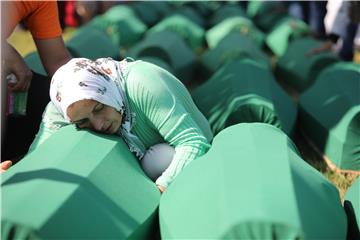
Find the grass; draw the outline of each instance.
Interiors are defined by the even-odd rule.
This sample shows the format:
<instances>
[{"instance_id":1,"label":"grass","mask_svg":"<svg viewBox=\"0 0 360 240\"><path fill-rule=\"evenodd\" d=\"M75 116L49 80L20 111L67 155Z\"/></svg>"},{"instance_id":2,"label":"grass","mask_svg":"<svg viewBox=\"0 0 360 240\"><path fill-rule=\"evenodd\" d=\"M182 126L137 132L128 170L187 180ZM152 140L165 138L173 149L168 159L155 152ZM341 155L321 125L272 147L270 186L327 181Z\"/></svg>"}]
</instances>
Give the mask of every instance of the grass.
<instances>
[{"instance_id":1,"label":"grass","mask_svg":"<svg viewBox=\"0 0 360 240\"><path fill-rule=\"evenodd\" d=\"M312 166L320 172L330 181L336 186L339 191L340 197L343 202L344 196L347 190L351 185L357 178L360 174L352 173L343 173L336 171L332 170L328 165L322 155L309 143L304 135L301 131L301 129L299 126L295 135L294 141L298 148L303 159Z\"/></svg>"}]
</instances>

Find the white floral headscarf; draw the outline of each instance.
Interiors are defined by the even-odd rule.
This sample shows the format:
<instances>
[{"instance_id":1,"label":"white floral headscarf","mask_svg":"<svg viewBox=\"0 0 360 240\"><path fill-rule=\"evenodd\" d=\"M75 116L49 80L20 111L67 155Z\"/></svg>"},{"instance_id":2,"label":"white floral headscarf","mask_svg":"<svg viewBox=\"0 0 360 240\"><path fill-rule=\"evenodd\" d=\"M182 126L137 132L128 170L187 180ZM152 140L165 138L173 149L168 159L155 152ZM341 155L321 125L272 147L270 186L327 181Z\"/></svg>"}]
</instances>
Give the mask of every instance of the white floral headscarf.
<instances>
[{"instance_id":1,"label":"white floral headscarf","mask_svg":"<svg viewBox=\"0 0 360 240\"><path fill-rule=\"evenodd\" d=\"M109 58L101 58L94 61L84 58L74 58L58 69L55 73L52 79L50 89L50 99L68 122L67 109L71 104L80 100L91 99L112 107L122 114L123 118L123 123L116 134L121 135L131 151L141 160L146 149L143 144L135 135L130 132L135 122L135 113L130 111L127 99L124 90L125 81L123 72L127 64L127 59L119 62Z\"/></svg>"}]
</instances>

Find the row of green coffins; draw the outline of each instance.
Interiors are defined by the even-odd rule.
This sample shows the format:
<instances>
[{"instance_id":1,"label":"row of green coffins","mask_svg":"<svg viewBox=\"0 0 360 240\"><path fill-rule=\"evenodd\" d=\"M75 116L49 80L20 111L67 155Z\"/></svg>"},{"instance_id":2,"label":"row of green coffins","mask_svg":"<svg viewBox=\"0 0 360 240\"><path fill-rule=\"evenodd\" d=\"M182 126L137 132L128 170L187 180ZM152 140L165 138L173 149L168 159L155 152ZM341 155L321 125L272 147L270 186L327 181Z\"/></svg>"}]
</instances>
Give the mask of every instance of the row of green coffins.
<instances>
[{"instance_id":1,"label":"row of green coffins","mask_svg":"<svg viewBox=\"0 0 360 240\"><path fill-rule=\"evenodd\" d=\"M227 128L216 136L208 153L188 165L161 197L157 187L143 173L137 161L120 138L96 134L70 126L60 130L3 175L1 182L2 192L2 239L26 239L30 238L47 239L59 238L65 239L105 238L118 239L130 238L139 239L159 238L159 225L162 239L198 238L275 239L345 239L347 232L347 217L341 205L337 189L317 171L301 159L292 141L280 130L268 124L254 123L244 123Z\"/></svg>"},{"instance_id":2,"label":"row of green coffins","mask_svg":"<svg viewBox=\"0 0 360 240\"><path fill-rule=\"evenodd\" d=\"M323 153L340 169L345 170L353 170L360 171L360 73L360 64L340 62L334 64L322 71L316 79L315 83L302 94L299 101L300 117L301 126L304 132L319 149Z\"/></svg>"},{"instance_id":3,"label":"row of green coffins","mask_svg":"<svg viewBox=\"0 0 360 240\"><path fill-rule=\"evenodd\" d=\"M176 61L166 62L173 70L173 73L184 82L188 82L192 75L191 73L196 64L194 61L195 53L199 53L204 45L205 31L201 26L191 20L188 16L175 13L170 14L147 31L147 27L137 16L135 9L141 13L140 9L140 4L131 4L127 5L119 5L112 8L104 14L95 18L88 24L78 29L75 33L74 37L65 44L74 57L84 57L94 59L101 57L110 57L118 59L125 55L132 55L138 50L131 50L127 54L125 50L137 43L136 49L142 48L141 57L153 57L162 59L165 52L168 59L181 59L194 65L187 69L183 69L183 66L178 66ZM215 48L222 39L230 33L237 33L255 40L259 47L263 46L264 34L253 25L251 20L240 14L239 6L224 5L219 11L234 11L239 13L239 16L233 14L224 19L206 32L206 39L210 48ZM288 27L294 25L295 20L286 20L273 35L282 37L274 39L269 34L270 40L269 39L270 46L281 46L283 50L289 40L289 35L301 35L296 29L300 28ZM164 31L170 31L176 33L177 37L157 39L156 47L166 45L157 55L157 51L152 51L154 43L149 36L153 33L158 33ZM37 54L34 53L26 57L26 61L34 71L45 75L44 70ZM169 46L181 45L179 51L173 51L177 48L169 48ZM270 43L278 42L282 38L283 44L272 44ZM157 15L165 16L163 10ZM185 74L182 72L190 72L190 74ZM161 6L162 4L150 3ZM122 50L122 56L120 56L120 50ZM293 24L286 24L291 21ZM279 32L285 32L280 35Z\"/></svg>"},{"instance_id":4,"label":"row of green coffins","mask_svg":"<svg viewBox=\"0 0 360 240\"><path fill-rule=\"evenodd\" d=\"M299 91L303 91L314 83L316 78L320 72L326 68L334 63L338 62L339 60L335 53L330 52L326 52L315 54L310 54L310 50L318 47L323 43L320 41L318 41L312 38L306 37L308 38L299 38L292 41L286 51L284 55L280 57L276 65L275 73L278 79L283 81L295 88Z\"/></svg>"},{"instance_id":5,"label":"row of green coffins","mask_svg":"<svg viewBox=\"0 0 360 240\"><path fill-rule=\"evenodd\" d=\"M141 59L152 62L163 67L171 72L184 82L189 82L196 67L196 57L183 40L185 34L183 38L171 31L161 29L176 25L176 20L182 18L177 15L165 19L160 25L153 26L154 32L146 35L145 39L134 46L128 51L128 55L137 59ZM276 73L278 78L292 85L300 90L304 90L311 85L322 70L339 61L333 53L324 53L306 57L306 51L319 45L318 41L308 38L292 40L285 54L279 59L276 69ZM202 55L201 65L206 77L210 77L219 68L231 59L244 58L251 58L265 66L269 66L269 60L261 51L259 47L250 40L251 35L244 36L231 31L231 27L244 26L240 16L222 21L220 25L228 25L225 37L219 42L215 48L207 51ZM327 126L327 130L319 131L318 135L312 137L319 147L325 151L338 167L359 170L359 159L356 140L359 136L358 130L351 131L359 120L354 109L354 120L335 131L342 131L343 137L337 137L335 141L331 138L333 133L326 137L331 130L331 125ZM117 48L108 37L95 27L89 25L78 30L73 38L65 44L75 57L82 57L95 58L103 56L108 56L119 59ZM34 66L36 72L45 74L37 54L32 54L26 57L26 62ZM114 12L127 10L129 12L133 11L126 6L118 6L103 16L116 16ZM357 81L352 81L353 86L349 86L356 97ZM185 28L187 21L183 19L177 30ZM354 102L351 106L358 104L357 98L353 97ZM331 118L325 118L330 121L337 121ZM218 132L223 127L216 127ZM116 18L108 17L116 22ZM216 27L208 31L211 33ZM283 22L288 23L285 17ZM303 126L314 124L307 123ZM343 144L335 144L339 141ZM284 131L289 133L288 128ZM158 26L161 31L157 31ZM99 46L94 49L94 45ZM356 73L353 78L357 77Z\"/></svg>"},{"instance_id":6,"label":"row of green coffins","mask_svg":"<svg viewBox=\"0 0 360 240\"><path fill-rule=\"evenodd\" d=\"M271 124L282 129L287 134L292 135L294 130L297 116L297 109L291 98L280 87L273 76L272 72L266 65L256 62L256 59L249 58L245 58L229 61L221 67L213 74L211 78L191 92L194 101L200 110L208 120L212 129L214 134L216 134L228 126L243 122L259 122Z\"/></svg>"},{"instance_id":7,"label":"row of green coffins","mask_svg":"<svg viewBox=\"0 0 360 240\"><path fill-rule=\"evenodd\" d=\"M317 171L300 158L297 150L293 143L282 131L268 124L254 123L243 123L225 129L215 136L211 148L207 154L191 163L178 177L170 188L163 195L160 202L160 224L161 236L165 239L321 239L345 239L347 230L347 221L345 213L341 205L337 189Z\"/></svg>"}]
</instances>

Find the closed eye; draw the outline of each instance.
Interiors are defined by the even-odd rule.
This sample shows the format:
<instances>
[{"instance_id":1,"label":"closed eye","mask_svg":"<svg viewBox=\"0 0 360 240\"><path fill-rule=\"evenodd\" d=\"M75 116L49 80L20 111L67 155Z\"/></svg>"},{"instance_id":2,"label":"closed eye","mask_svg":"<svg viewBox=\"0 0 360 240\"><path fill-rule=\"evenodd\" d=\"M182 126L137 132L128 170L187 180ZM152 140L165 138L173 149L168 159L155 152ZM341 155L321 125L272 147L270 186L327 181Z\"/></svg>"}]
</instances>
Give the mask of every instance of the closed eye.
<instances>
[{"instance_id":1,"label":"closed eye","mask_svg":"<svg viewBox=\"0 0 360 240\"><path fill-rule=\"evenodd\" d=\"M94 107L93 112L93 113L97 113L101 112L104 108L104 104L100 103L99 103Z\"/></svg>"},{"instance_id":2,"label":"closed eye","mask_svg":"<svg viewBox=\"0 0 360 240\"><path fill-rule=\"evenodd\" d=\"M85 128L87 124L89 121L89 119L87 118L85 118L83 119L72 122L76 125L77 128Z\"/></svg>"}]
</instances>

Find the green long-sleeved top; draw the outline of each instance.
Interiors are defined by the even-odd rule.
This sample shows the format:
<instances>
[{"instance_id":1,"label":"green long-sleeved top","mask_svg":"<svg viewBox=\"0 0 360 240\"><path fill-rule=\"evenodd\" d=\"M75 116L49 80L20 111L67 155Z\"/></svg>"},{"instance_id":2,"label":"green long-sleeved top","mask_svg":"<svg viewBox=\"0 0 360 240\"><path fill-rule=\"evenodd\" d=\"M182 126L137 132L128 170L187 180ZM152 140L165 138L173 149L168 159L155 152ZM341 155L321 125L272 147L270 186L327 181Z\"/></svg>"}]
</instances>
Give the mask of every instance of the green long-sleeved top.
<instances>
[{"instance_id":1,"label":"green long-sleeved top","mask_svg":"<svg viewBox=\"0 0 360 240\"><path fill-rule=\"evenodd\" d=\"M208 122L195 105L189 93L183 84L172 75L166 71L154 65L141 61L137 61L129 63L125 73L125 93L128 99L131 111L136 113L136 121L134 126L132 132L138 136L146 148L165 141L175 148L175 154L170 165L156 181L157 184L167 187L185 166L193 160L207 152L209 148L213 136ZM58 129L69 124L55 107L51 101L45 110L39 132L30 148L30 152L42 143Z\"/></svg>"}]
</instances>

